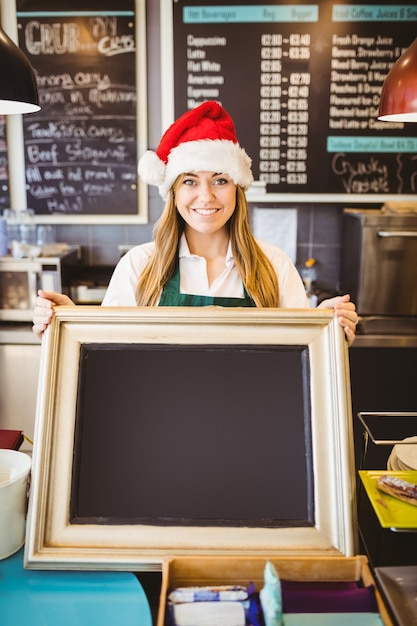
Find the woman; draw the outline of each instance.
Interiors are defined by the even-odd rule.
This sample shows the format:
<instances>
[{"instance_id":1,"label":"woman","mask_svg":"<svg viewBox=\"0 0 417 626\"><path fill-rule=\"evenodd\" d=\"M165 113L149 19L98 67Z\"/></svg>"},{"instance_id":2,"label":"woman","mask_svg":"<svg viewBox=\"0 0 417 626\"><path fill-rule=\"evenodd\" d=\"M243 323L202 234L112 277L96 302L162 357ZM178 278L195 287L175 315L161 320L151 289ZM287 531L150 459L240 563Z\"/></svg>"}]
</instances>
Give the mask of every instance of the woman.
<instances>
[{"instance_id":1,"label":"woman","mask_svg":"<svg viewBox=\"0 0 417 626\"><path fill-rule=\"evenodd\" d=\"M147 151L139 163L139 174L144 181L157 186L166 206L154 229L154 241L137 246L128 252L117 264L102 304L106 306L244 306L294 308L308 307L304 286L295 267L287 255L277 247L256 240L251 230L245 191L253 181L250 159L237 140L233 120L217 102L208 101L181 116L164 134L156 152ZM54 305L74 304L67 296L53 292L39 291L34 310L33 331L40 338L52 318ZM319 307L333 308L350 344L354 341L357 314L348 294L324 301Z\"/></svg>"}]
</instances>

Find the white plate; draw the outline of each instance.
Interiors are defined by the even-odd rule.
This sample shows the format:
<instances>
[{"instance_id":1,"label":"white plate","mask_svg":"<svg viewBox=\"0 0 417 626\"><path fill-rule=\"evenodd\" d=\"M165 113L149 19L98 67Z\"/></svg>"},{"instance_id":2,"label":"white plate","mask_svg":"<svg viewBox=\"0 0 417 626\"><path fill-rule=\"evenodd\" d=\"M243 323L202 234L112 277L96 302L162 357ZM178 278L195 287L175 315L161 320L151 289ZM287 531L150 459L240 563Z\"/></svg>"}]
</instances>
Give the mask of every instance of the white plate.
<instances>
[{"instance_id":1,"label":"white plate","mask_svg":"<svg viewBox=\"0 0 417 626\"><path fill-rule=\"evenodd\" d=\"M395 451L399 466L401 470L408 471L417 470L417 436L409 437L403 440L405 442L410 442L408 443L403 443L395 445Z\"/></svg>"},{"instance_id":2,"label":"white plate","mask_svg":"<svg viewBox=\"0 0 417 626\"><path fill-rule=\"evenodd\" d=\"M400 471L401 469L399 465L397 456L395 450L396 449L393 449L388 459L387 464L387 469L393 471Z\"/></svg>"}]
</instances>

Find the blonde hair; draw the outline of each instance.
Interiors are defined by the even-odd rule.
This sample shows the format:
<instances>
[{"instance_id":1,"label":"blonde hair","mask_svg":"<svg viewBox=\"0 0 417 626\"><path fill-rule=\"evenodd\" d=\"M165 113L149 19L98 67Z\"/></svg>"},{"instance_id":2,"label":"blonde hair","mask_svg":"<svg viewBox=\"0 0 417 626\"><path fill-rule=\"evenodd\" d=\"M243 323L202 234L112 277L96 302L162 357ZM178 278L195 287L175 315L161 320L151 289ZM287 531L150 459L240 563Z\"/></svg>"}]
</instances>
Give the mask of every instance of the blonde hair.
<instances>
[{"instance_id":1,"label":"blonde hair","mask_svg":"<svg viewBox=\"0 0 417 626\"><path fill-rule=\"evenodd\" d=\"M248 295L252 298L257 307L279 307L279 291L277 275L271 263L256 241L250 226L248 206L245 194L241 187L237 186L235 211L229 221L230 237L234 260ZM155 306L163 287L173 275L177 263L179 242L185 226L184 221L176 209L175 194L184 177L180 175L173 185L161 216L154 226L154 232L155 250L139 278L136 290L136 301L138 306Z\"/></svg>"}]
</instances>

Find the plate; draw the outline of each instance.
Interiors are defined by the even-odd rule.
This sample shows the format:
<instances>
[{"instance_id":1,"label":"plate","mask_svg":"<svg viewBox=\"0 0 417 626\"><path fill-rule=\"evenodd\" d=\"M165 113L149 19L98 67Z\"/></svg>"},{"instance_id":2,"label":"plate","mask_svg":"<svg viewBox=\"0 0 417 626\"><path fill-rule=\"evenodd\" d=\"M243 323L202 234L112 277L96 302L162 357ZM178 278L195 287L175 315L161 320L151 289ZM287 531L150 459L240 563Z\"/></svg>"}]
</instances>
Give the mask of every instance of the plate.
<instances>
[{"instance_id":1,"label":"plate","mask_svg":"<svg viewBox=\"0 0 417 626\"><path fill-rule=\"evenodd\" d=\"M377 487L377 479L381 476L387 475L396 476L413 484L417 484L417 471L371 471L359 470L359 475L382 528L417 530L417 506L402 501L381 491Z\"/></svg>"},{"instance_id":2,"label":"plate","mask_svg":"<svg viewBox=\"0 0 417 626\"><path fill-rule=\"evenodd\" d=\"M387 469L393 471L399 471L403 469L399 465L397 456L395 450L395 446L388 459L387 464Z\"/></svg>"},{"instance_id":3,"label":"plate","mask_svg":"<svg viewBox=\"0 0 417 626\"><path fill-rule=\"evenodd\" d=\"M403 443L395 445L395 450L399 465L401 470L417 470L417 437L410 437L403 440Z\"/></svg>"}]
</instances>

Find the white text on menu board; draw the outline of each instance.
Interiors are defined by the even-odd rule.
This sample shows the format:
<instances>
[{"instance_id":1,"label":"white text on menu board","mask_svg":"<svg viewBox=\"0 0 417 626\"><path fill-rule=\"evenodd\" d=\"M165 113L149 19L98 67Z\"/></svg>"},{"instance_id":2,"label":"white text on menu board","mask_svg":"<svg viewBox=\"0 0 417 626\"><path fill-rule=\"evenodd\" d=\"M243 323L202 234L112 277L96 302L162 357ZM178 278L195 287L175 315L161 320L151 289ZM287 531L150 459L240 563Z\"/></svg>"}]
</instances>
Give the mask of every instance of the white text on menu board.
<instances>
[{"instance_id":1,"label":"white text on menu board","mask_svg":"<svg viewBox=\"0 0 417 626\"><path fill-rule=\"evenodd\" d=\"M226 46L227 42L226 37L217 37L197 38L190 34L187 37L187 107L191 109L200 103L201 99L219 99L220 91L218 87L224 84L224 77L221 73L222 69L221 64L208 59L204 48L209 47L213 47Z\"/></svg>"},{"instance_id":2,"label":"white text on menu board","mask_svg":"<svg viewBox=\"0 0 417 626\"><path fill-rule=\"evenodd\" d=\"M309 61L310 55L310 33L293 33L288 36L264 33L261 37L260 108L260 128L259 179L268 184L277 184L281 183L303 185L307 183L307 157L308 137L310 72L302 71L293 71L282 64L282 59Z\"/></svg>"}]
</instances>

